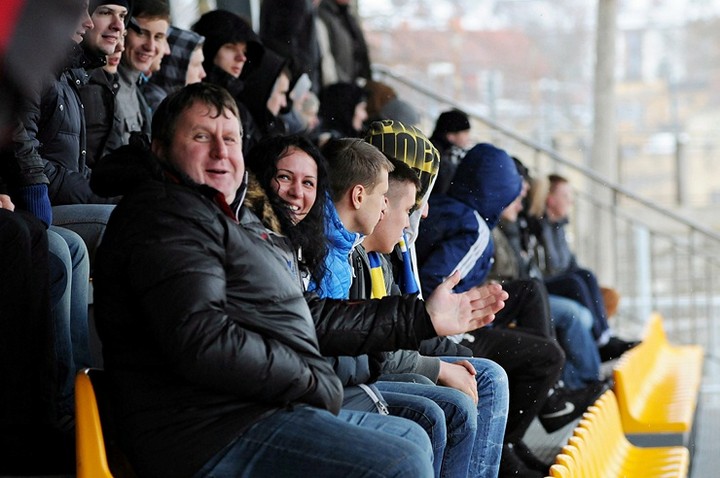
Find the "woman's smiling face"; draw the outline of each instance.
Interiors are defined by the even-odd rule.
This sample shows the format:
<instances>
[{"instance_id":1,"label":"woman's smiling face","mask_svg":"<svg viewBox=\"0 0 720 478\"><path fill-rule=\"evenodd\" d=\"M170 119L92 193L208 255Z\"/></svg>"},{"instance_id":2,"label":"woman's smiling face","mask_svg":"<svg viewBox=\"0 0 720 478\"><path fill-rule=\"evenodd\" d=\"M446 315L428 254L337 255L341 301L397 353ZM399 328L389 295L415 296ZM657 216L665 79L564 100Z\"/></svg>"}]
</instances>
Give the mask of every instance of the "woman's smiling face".
<instances>
[{"instance_id":1,"label":"woman's smiling face","mask_svg":"<svg viewBox=\"0 0 720 478\"><path fill-rule=\"evenodd\" d=\"M277 171L274 178L277 194L287 206L290 211L292 220L296 224L305 218L315 202L317 194L317 187L318 169L315 160L305 152L292 146L287 153L276 164Z\"/></svg>"}]
</instances>

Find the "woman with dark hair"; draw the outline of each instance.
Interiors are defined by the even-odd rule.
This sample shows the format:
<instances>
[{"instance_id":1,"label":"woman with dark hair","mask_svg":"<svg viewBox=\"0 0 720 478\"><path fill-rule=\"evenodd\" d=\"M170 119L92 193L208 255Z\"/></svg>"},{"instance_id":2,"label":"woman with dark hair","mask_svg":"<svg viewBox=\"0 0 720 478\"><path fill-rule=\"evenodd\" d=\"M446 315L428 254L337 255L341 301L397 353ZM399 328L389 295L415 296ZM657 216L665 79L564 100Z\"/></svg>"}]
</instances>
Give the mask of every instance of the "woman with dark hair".
<instances>
[{"instance_id":1,"label":"woman with dark hair","mask_svg":"<svg viewBox=\"0 0 720 478\"><path fill-rule=\"evenodd\" d=\"M319 280L325 273L325 257L327 253L327 238L324 225L324 210L329 182L326 161L317 148L306 137L299 135L289 135L263 140L254 147L246 159L247 166L254 174L263 191L259 191L251 186L248 191L246 202L261 219L267 228L276 232L282 232L289 240L298 257L301 277L315 280ZM267 208L268 203L272 210L272 214Z\"/></svg>"}]
</instances>

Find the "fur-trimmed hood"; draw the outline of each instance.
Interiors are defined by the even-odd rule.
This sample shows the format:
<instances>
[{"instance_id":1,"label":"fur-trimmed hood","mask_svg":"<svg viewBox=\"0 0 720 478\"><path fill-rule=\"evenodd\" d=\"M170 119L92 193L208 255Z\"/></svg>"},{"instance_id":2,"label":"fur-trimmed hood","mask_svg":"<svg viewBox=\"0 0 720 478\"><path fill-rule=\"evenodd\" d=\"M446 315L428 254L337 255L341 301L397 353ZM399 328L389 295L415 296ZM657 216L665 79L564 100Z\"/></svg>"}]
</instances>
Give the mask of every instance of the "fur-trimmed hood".
<instances>
[{"instance_id":1,"label":"fur-trimmed hood","mask_svg":"<svg viewBox=\"0 0 720 478\"><path fill-rule=\"evenodd\" d=\"M253 174L249 172L247 189L243 205L252 211L261 221L266 228L278 234L283 234L282 226L279 219L272 206L270 199L265 190Z\"/></svg>"}]
</instances>

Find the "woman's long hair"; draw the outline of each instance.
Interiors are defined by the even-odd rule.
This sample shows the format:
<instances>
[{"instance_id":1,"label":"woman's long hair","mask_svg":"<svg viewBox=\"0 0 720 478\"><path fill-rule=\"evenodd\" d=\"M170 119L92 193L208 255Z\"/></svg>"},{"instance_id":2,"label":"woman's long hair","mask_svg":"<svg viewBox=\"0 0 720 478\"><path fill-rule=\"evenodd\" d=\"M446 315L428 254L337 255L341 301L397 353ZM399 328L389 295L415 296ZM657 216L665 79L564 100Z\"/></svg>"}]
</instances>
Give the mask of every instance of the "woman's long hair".
<instances>
[{"instance_id":1,"label":"woman's long hair","mask_svg":"<svg viewBox=\"0 0 720 478\"><path fill-rule=\"evenodd\" d=\"M327 238L325 227L325 203L329 186L329 180L326 161L320 152L309 139L302 135L273 136L260 142L251 150L246 159L247 168L253 172L269 198L272 207L281 224L283 231L295 249L301 251L300 266L316 282L320 282L325 273L325 259L328 251ZM277 173L277 162L288 154L293 147L306 153L316 162L318 173L316 188L316 199L308 214L297 224L293 223L290 212L278 195L274 179Z\"/></svg>"}]
</instances>

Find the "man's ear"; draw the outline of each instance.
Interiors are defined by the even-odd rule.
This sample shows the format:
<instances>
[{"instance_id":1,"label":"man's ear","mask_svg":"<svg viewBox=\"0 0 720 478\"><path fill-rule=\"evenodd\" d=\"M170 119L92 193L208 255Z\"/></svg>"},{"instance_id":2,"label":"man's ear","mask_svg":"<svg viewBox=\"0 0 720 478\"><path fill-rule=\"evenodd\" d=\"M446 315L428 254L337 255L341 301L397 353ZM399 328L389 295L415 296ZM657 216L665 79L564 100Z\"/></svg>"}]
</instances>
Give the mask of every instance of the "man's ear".
<instances>
[{"instance_id":1,"label":"man's ear","mask_svg":"<svg viewBox=\"0 0 720 478\"><path fill-rule=\"evenodd\" d=\"M363 185L357 184L351 188L350 193L350 198L352 205L352 207L356 210L360 209L365 196L365 189Z\"/></svg>"}]
</instances>

